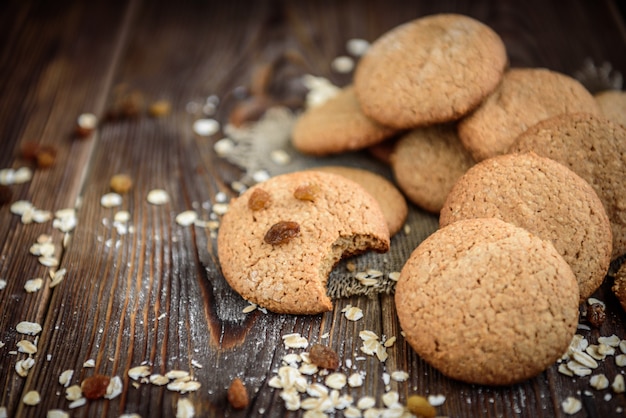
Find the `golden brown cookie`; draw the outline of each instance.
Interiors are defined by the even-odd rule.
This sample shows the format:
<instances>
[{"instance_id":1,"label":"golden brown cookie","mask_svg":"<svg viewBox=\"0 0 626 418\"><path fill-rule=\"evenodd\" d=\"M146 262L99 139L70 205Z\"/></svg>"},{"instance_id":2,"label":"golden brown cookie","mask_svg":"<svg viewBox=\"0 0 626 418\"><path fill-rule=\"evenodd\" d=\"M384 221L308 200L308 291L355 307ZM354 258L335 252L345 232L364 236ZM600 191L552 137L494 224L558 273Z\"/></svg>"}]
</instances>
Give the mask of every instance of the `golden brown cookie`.
<instances>
[{"instance_id":1,"label":"golden brown cookie","mask_svg":"<svg viewBox=\"0 0 626 418\"><path fill-rule=\"evenodd\" d=\"M441 211L440 222L441 227L462 219L489 217L498 218L524 228L541 238L551 242L572 268L578 281L581 299L586 299L599 287L608 271L612 248L611 226L603 206L595 191L587 182L565 166L553 160L530 153L504 155L484 160L468 170L453 187Z\"/></svg>"},{"instance_id":2,"label":"golden brown cookie","mask_svg":"<svg viewBox=\"0 0 626 418\"><path fill-rule=\"evenodd\" d=\"M395 129L384 126L364 115L358 103L352 85L344 88L335 96L329 99L321 105L309 108L302 113L296 121L292 131L292 143L295 148L303 153L320 156L362 149L382 141L395 133Z\"/></svg>"},{"instance_id":3,"label":"golden brown cookie","mask_svg":"<svg viewBox=\"0 0 626 418\"><path fill-rule=\"evenodd\" d=\"M600 108L601 113L608 118L626 127L626 92L618 90L607 90L595 94L595 98Z\"/></svg>"},{"instance_id":4,"label":"golden brown cookie","mask_svg":"<svg viewBox=\"0 0 626 418\"><path fill-rule=\"evenodd\" d=\"M566 350L575 332L578 321L579 294L576 279L570 267L550 242L543 240L524 229L497 219L482 218L458 221L435 232L416 248L402 269L395 293L395 302L401 327L409 343L419 356L449 377L471 383L491 385L508 385L536 376L555 362Z\"/></svg>"},{"instance_id":5,"label":"golden brown cookie","mask_svg":"<svg viewBox=\"0 0 626 418\"><path fill-rule=\"evenodd\" d=\"M389 232L379 205L373 197L356 183L342 176L309 170L280 175L252 187L230 203L229 209L221 221L217 239L219 260L224 276L233 289L246 299L277 313L314 314L332 309L332 304L326 293L326 285L329 273L341 257L361 253L367 250L384 252L389 250Z\"/></svg>"},{"instance_id":6,"label":"golden brown cookie","mask_svg":"<svg viewBox=\"0 0 626 418\"><path fill-rule=\"evenodd\" d=\"M404 197L394 184L382 176L367 170L356 168L340 166L321 166L313 169L341 175L359 184L377 200L381 208L389 229L390 236L395 235L402 227L408 214L408 207Z\"/></svg>"},{"instance_id":7,"label":"golden brown cookie","mask_svg":"<svg viewBox=\"0 0 626 418\"><path fill-rule=\"evenodd\" d=\"M382 124L400 129L410 128L458 119L473 109L494 90L500 81L507 62L505 46L498 34L482 23L470 17L456 14L436 14L413 20L393 28L375 41L356 65L354 80L355 91L364 113Z\"/></svg>"},{"instance_id":8,"label":"golden brown cookie","mask_svg":"<svg viewBox=\"0 0 626 418\"><path fill-rule=\"evenodd\" d=\"M442 124L429 127L417 128L409 132L400 138L391 159L394 176L399 187L413 203L430 212L439 213L448 193L454 184L475 162L459 141L455 124Z\"/></svg>"},{"instance_id":9,"label":"golden brown cookie","mask_svg":"<svg viewBox=\"0 0 626 418\"><path fill-rule=\"evenodd\" d=\"M613 236L613 258L626 253L626 158L626 128L603 116L583 113L573 113L556 116L541 122L530 128L517 138L509 151L514 152L533 151L538 154L555 160L565 165L584 179L593 187L603 204L611 223Z\"/></svg>"},{"instance_id":10,"label":"golden brown cookie","mask_svg":"<svg viewBox=\"0 0 626 418\"><path fill-rule=\"evenodd\" d=\"M517 136L536 123L557 114L578 112L599 113L599 108L594 98L580 82L566 75L546 69L534 68L515 68L506 72L498 89L484 101L477 110L459 122L459 135L462 142L476 161L506 153Z\"/></svg>"}]
</instances>

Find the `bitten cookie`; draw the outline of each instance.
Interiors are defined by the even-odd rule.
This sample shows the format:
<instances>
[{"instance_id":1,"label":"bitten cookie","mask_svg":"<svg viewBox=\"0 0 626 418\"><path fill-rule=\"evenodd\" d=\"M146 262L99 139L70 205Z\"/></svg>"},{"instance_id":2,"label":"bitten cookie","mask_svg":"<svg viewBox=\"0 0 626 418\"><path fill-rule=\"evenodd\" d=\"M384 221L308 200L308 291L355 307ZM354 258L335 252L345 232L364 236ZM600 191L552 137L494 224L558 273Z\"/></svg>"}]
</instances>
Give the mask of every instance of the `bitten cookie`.
<instances>
[{"instance_id":1,"label":"bitten cookie","mask_svg":"<svg viewBox=\"0 0 626 418\"><path fill-rule=\"evenodd\" d=\"M507 62L505 46L498 34L482 23L470 17L456 14L437 14L413 20L392 29L376 40L357 64L354 77L355 92L365 114L385 125L403 129L458 119L473 109L494 90L500 81Z\"/></svg>"},{"instance_id":2,"label":"bitten cookie","mask_svg":"<svg viewBox=\"0 0 626 418\"><path fill-rule=\"evenodd\" d=\"M394 134L396 130L381 124L363 114L358 103L352 85L344 88L335 96L329 99L321 105L309 108L302 113L296 121L292 131L292 143L295 148L303 153L320 156L362 149L380 142Z\"/></svg>"},{"instance_id":3,"label":"bitten cookie","mask_svg":"<svg viewBox=\"0 0 626 418\"><path fill-rule=\"evenodd\" d=\"M224 277L235 291L248 300L277 313L314 314L332 309L332 304L326 293L328 274L341 257L360 253L369 250L385 253L389 248L389 232L379 205L373 197L355 182L335 174L312 171L301 171L277 176L254 186L232 201L221 222L217 238L219 259Z\"/></svg>"},{"instance_id":4,"label":"bitten cookie","mask_svg":"<svg viewBox=\"0 0 626 418\"><path fill-rule=\"evenodd\" d=\"M314 170L328 172L341 175L359 184L377 200L381 208L389 229L390 236L395 235L402 227L408 215L408 206L404 197L394 184L383 177L377 174L367 170L356 168L340 166L324 166L314 168Z\"/></svg>"},{"instance_id":5,"label":"bitten cookie","mask_svg":"<svg viewBox=\"0 0 626 418\"><path fill-rule=\"evenodd\" d=\"M626 127L626 91L611 90L607 90L598 93L594 96L600 108L601 113L608 118Z\"/></svg>"},{"instance_id":6,"label":"bitten cookie","mask_svg":"<svg viewBox=\"0 0 626 418\"><path fill-rule=\"evenodd\" d=\"M512 152L520 152L533 151L538 154L555 160L565 165L584 179L593 187L603 204L611 223L613 236L613 258L626 253L626 182L626 128L603 116L581 113L559 115L541 122L530 128L517 138L510 150Z\"/></svg>"},{"instance_id":7,"label":"bitten cookie","mask_svg":"<svg viewBox=\"0 0 626 418\"><path fill-rule=\"evenodd\" d=\"M391 163L395 179L399 187L413 203L430 212L439 213L448 193L454 184L475 162L459 141L456 130L456 126L452 124L446 124L414 129L400 138L391 157Z\"/></svg>"},{"instance_id":8,"label":"bitten cookie","mask_svg":"<svg viewBox=\"0 0 626 418\"><path fill-rule=\"evenodd\" d=\"M579 284L581 298L586 299L599 287L608 271L612 248L612 239L610 223L600 200L591 185L565 166L553 160L531 153L502 155L485 160L470 168L453 187L441 211L440 226L445 226L461 219L491 217L498 218L524 228L541 238L550 241L572 268Z\"/></svg>"},{"instance_id":9,"label":"bitten cookie","mask_svg":"<svg viewBox=\"0 0 626 418\"><path fill-rule=\"evenodd\" d=\"M402 270L396 287L395 302L401 327L409 343L419 356L448 377L471 383L491 385L508 385L536 376L555 362L566 350L575 332L578 321L579 294L576 279L570 267L550 242L543 240L524 229L494 218L460 220L437 231L420 244L411 255Z\"/></svg>"},{"instance_id":10,"label":"bitten cookie","mask_svg":"<svg viewBox=\"0 0 626 418\"><path fill-rule=\"evenodd\" d=\"M458 127L460 139L476 161L506 153L517 136L536 123L557 114L578 112L599 113L599 108L594 98L580 82L566 75L551 70L536 68L516 68L506 72L498 89L470 115L461 120Z\"/></svg>"}]
</instances>

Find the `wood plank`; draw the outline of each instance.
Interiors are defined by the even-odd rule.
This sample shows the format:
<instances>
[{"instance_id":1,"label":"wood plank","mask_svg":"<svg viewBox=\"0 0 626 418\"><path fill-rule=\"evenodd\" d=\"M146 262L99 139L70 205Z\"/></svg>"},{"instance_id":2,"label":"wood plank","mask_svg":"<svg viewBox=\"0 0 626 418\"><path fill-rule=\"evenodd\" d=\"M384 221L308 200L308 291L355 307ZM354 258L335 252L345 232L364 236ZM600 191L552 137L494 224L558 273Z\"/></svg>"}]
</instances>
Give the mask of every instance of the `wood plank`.
<instances>
[{"instance_id":1,"label":"wood plank","mask_svg":"<svg viewBox=\"0 0 626 418\"><path fill-rule=\"evenodd\" d=\"M462 2L430 4L399 2L325 2L260 2L244 7L237 3L199 3L186 7L170 2L145 2L88 10L76 5L52 19L53 11L27 7L12 9L19 24L8 36L36 50L33 72L8 74L28 92L23 105L14 82L0 84L0 91L15 99L0 106L0 121L11 121L5 130L16 137L1 149L14 151L20 141L43 132L60 139L82 107L104 114L105 100L111 100L111 80L139 89L147 100L166 99L172 103L172 114L161 119L144 117L106 122L91 143L59 142L61 161L76 161L59 172L39 173L34 181L16 192L43 207L62 208L80 195L79 224L62 259L69 276L54 290L27 296L16 283L22 271L39 271L33 258L22 254L45 227L23 226L4 207L0 213L5 235L1 254L11 261L19 252L20 262L2 263L0 273L11 285L0 294L5 313L0 319L0 330L9 329L27 313L44 324L36 365L25 382L8 373L0 401L15 416L38 416L50 408L69 408L57 379L63 370L75 369L74 384L95 373L121 376L125 390L117 399L94 401L72 412L72 416L118 416L124 412L146 416L175 416L177 399L190 398L199 416L297 415L286 412L278 392L267 385L286 353L294 351L283 347L282 335L298 331L312 342L322 342L335 348L343 360L342 372L364 371L366 385L345 391L357 399L366 395L379 396L387 390L382 374L403 369L411 374L408 383L389 382L404 400L410 394L444 393L448 399L438 412L451 416L564 416L559 401L589 387L586 380L566 378L552 369L535 379L508 388L485 388L451 381L420 360L402 339L391 295L339 299L332 313L308 317L241 312L247 304L231 290L220 275L214 240L204 228L177 226L175 215L193 208L207 221L218 192L235 195L228 185L242 173L213 154L213 138L200 138L192 132L191 125L201 114L189 111L188 102L201 103L213 93L222 99L216 118L225 123L234 104L238 86L249 86L258 69L291 51L303 58L282 74L293 77L307 72L328 77L339 85L349 82L348 76L331 73L328 63L344 50L345 41L353 36L372 40L389 28L417 16L447 10L473 15L491 25L503 35L514 65L543 66L573 74L588 55L598 62L609 61L620 71L626 71L623 38L608 1L590 7L578 1L569 8L543 2ZM143 363L156 374L174 369L189 370L202 385L199 391L183 395L143 382L135 388L126 371ZM114 209L103 208L99 202L113 173L130 173L135 185L120 207L130 211L133 231L123 234L113 226ZM359 330L398 338L385 364L360 352ZM238 413L228 409L224 393L233 377L242 377L252 394L251 408ZM616 332L623 337L624 314L604 286L598 295L608 303L609 321L591 338ZM626 404L622 394L605 403L602 392L587 398L585 416L610 415ZM396 270L423 236L397 236L386 268ZM145 195L155 187L167 190L172 200L164 206L148 205ZM20 395L34 387L46 395L38 407L18 405ZM95 45L109 45L85 68L74 63ZM358 322L347 321L340 310L349 305L362 307L366 316ZM121 46L102 40L105 27L113 25L124 52L118 65L116 58ZM88 35L79 53L71 42L77 23ZM50 25L49 44L30 37L41 24ZM382 257L367 256L357 259L358 266L383 265ZM411 220L417 227L426 218L414 207ZM609 377L620 371L612 362L601 365ZM15 364L5 352L0 349L0 367ZM0 154L6 165L20 165L18 160ZM13 333L1 339L13 346L17 336ZM56 63L68 53L74 65ZM86 359L95 359L95 368L83 368ZM418 233L425 234L437 221L429 216L429 226ZM334 274L345 275L345 265L339 265ZM12 56L7 45L1 57Z\"/></svg>"},{"instance_id":2,"label":"wood plank","mask_svg":"<svg viewBox=\"0 0 626 418\"><path fill-rule=\"evenodd\" d=\"M36 170L31 182L10 186L14 201L21 199L30 201L38 208L51 211L74 206L96 138L77 142L72 135L78 115L86 111L98 113L104 109L104 91L108 91L123 40L124 18L128 8L120 3L109 9L110 2L94 3L89 7L60 2L48 6L32 2L6 2L1 13L3 37L0 66L1 70L0 92L3 98L0 102L0 122L2 129L0 158L3 168L33 167L32 163L20 158L21 145L28 141L52 146L58 151L56 164L47 170ZM4 309L0 320L0 340L7 345L0 352L0 385L5 388L0 395L0 404L7 407L10 414L16 411L24 389L31 389L31 383L14 372L15 362L26 357L21 354L16 356L9 353L22 338L31 339L16 333L15 328L19 321L44 322L52 291L47 286L49 269L39 264L36 257L29 254L29 249L40 234L46 233L52 236L60 257L63 234L51 228L51 223L23 225L19 217L10 213L8 204L0 209L0 235L3 239L0 249L0 276L8 285L0 294L0 305ZM27 279L44 277L47 285L35 294L25 294L24 285ZM37 367L44 365L45 353L37 356ZM101 48L92 48L97 42Z\"/></svg>"}]
</instances>

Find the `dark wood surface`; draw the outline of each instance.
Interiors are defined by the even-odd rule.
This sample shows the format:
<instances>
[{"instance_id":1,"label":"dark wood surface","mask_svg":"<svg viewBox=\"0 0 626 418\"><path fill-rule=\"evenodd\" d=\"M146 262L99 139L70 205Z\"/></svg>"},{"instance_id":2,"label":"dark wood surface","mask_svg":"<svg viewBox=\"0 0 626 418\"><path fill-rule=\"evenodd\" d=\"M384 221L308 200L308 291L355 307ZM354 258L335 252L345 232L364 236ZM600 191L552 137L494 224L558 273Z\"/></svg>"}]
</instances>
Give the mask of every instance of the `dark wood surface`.
<instances>
[{"instance_id":1,"label":"dark wood surface","mask_svg":"<svg viewBox=\"0 0 626 418\"><path fill-rule=\"evenodd\" d=\"M342 372L352 372L344 360L361 356L359 331L366 329L398 339L384 364L369 356L357 365L367 375L363 387L343 390L357 399L369 395L379 398L386 390L382 374L404 369L410 380L390 384L404 402L409 394L445 394L446 402L437 408L439 415L454 417L563 417L562 400L571 395L583 401L583 409L575 417L611 417L626 409L625 395L591 389L588 378L563 377L554 366L538 377L510 387L481 387L448 380L417 357L402 339L391 295L339 299L331 313L307 317L241 312L246 303L233 293L220 275L214 240L204 227L180 227L173 219L182 211L195 208L205 220L218 192L235 195L229 186L242 172L215 155L211 144L219 137L203 138L193 133L192 124L201 115L190 111L188 105L216 94L221 100L215 117L225 125L241 87L257 88L260 69L291 56L265 87L280 99L291 99L283 83L307 73L326 77L340 86L349 83L350 76L332 72L328 63L342 53L349 38L375 39L390 28L416 17L446 11L468 14L488 24L503 37L512 66L539 66L574 75L588 58L597 64L610 63L614 70L626 75L626 28L615 1L462 1L420 2L402 1L202 2L128 1L4 1L0 7L0 169L34 165L20 157L20 149L28 140L56 147L56 163L49 169L36 169L32 181L11 187L12 201L27 200L45 211L77 207L78 225L63 249L63 234L48 223L23 225L7 204L0 208L0 278L7 282L0 299L0 407L5 407L10 417L45 416L49 409L63 409L78 417L108 416L136 413L143 417L175 416L178 398L189 398L199 416L300 416L304 411L288 412L270 381L288 350L282 344L282 335L294 332L332 346L342 357ZM147 102L163 98L173 105L168 117L107 120L89 139L77 140L73 134L77 115L91 111L104 120L117 88L122 83L141 91ZM70 410L58 377L66 369L75 369L72 385L95 373L122 377L124 390L116 399L90 401L84 406ZM68 276L57 287L26 294L23 283L30 278L47 276L48 272L28 250L42 232L51 235ZM134 387L127 370L148 363L155 374L177 369L191 371L202 388L184 395L148 383ZM109 190L109 178L119 172L129 173L135 184L121 206L130 212L134 232L122 236L110 224L115 210L100 206L100 197ZM17 375L14 364L27 356L15 352L17 342L25 337L14 330L19 321L39 322L43 328L37 339L35 364L26 378ZM624 340L626 316L610 292L610 277L595 296L607 302L607 320L601 328L584 333L590 340L615 333ZM392 267L399 268L415 245L436 226L436 219L412 206L410 221L423 226L413 238L396 238L390 255ZM226 390L233 377L242 377L252 398L248 409L236 412L227 405ZM146 203L145 195L153 188L167 189L172 200L161 208ZM348 305L360 306L366 315L358 322L348 322L340 311ZM611 359L603 362L597 371L611 377L626 372ZM43 398L38 406L25 406L20 399L30 390L37 390ZM82 367L87 359L95 360L95 368Z\"/></svg>"}]
</instances>

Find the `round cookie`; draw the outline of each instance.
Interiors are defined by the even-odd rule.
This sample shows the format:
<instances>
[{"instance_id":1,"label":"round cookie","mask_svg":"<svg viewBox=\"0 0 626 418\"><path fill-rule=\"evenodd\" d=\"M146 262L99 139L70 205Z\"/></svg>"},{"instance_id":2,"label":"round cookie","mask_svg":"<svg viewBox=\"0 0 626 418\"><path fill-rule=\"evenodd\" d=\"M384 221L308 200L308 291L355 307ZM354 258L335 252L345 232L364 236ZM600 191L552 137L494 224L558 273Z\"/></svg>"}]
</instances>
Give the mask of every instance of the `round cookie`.
<instances>
[{"instance_id":1,"label":"round cookie","mask_svg":"<svg viewBox=\"0 0 626 418\"><path fill-rule=\"evenodd\" d=\"M308 108L297 118L292 131L292 143L295 148L303 153L320 156L362 149L380 142L394 134L397 130L382 125L363 114L358 103L352 86L347 86L339 91L339 93L318 106Z\"/></svg>"},{"instance_id":2,"label":"round cookie","mask_svg":"<svg viewBox=\"0 0 626 418\"><path fill-rule=\"evenodd\" d=\"M611 223L613 238L613 258L626 254L626 185L624 181L626 177L626 128L603 116L583 113L559 115L538 123L519 136L511 147L509 152L524 152L531 151L562 163L588 182L593 187L603 204Z\"/></svg>"},{"instance_id":3,"label":"round cookie","mask_svg":"<svg viewBox=\"0 0 626 418\"><path fill-rule=\"evenodd\" d=\"M390 236L395 235L403 226L408 214L408 206L404 197L395 185L382 176L367 170L356 168L340 166L321 166L313 169L316 170L337 174L345 177L358 183L378 201L388 226Z\"/></svg>"},{"instance_id":4,"label":"round cookie","mask_svg":"<svg viewBox=\"0 0 626 418\"><path fill-rule=\"evenodd\" d=\"M384 34L374 42L356 66L354 80L355 91L364 113L382 124L400 129L410 128L458 119L473 109L497 87L507 63L507 56L504 44L498 34L484 24L470 17L456 14L435 14L410 21L394 28Z\"/></svg>"},{"instance_id":5,"label":"round cookie","mask_svg":"<svg viewBox=\"0 0 626 418\"><path fill-rule=\"evenodd\" d=\"M553 160L531 153L503 155L484 160L468 170L453 187L440 213L440 226L445 226L461 219L491 217L498 218L524 228L541 238L550 241L572 268L579 284L581 298L586 299L599 287L608 271L612 248L612 239L610 223L602 204L591 185L565 166Z\"/></svg>"},{"instance_id":6,"label":"round cookie","mask_svg":"<svg viewBox=\"0 0 626 418\"><path fill-rule=\"evenodd\" d=\"M223 275L232 288L244 298L276 313L313 314L332 310L332 302L326 294L326 283L331 270L341 257L360 253L369 250L385 253L389 248L389 232L379 205L373 197L355 182L339 175L309 170L279 175L252 187L230 203L229 209L222 219L217 237L218 255Z\"/></svg>"},{"instance_id":7,"label":"round cookie","mask_svg":"<svg viewBox=\"0 0 626 418\"><path fill-rule=\"evenodd\" d=\"M476 161L506 153L517 136L536 123L557 114L578 112L599 113L599 108L594 98L580 82L566 75L546 69L536 68L516 68L506 72L498 89L470 115L460 121L458 128L461 141Z\"/></svg>"},{"instance_id":8,"label":"round cookie","mask_svg":"<svg viewBox=\"0 0 626 418\"><path fill-rule=\"evenodd\" d=\"M408 342L420 357L449 377L470 383L490 385L508 385L536 376L555 362L566 350L575 333L578 320L579 293L576 279L570 267L550 242L543 240L524 229L494 218L460 220L435 232L417 247L404 265L396 288L395 303L400 324Z\"/></svg>"},{"instance_id":9,"label":"round cookie","mask_svg":"<svg viewBox=\"0 0 626 418\"><path fill-rule=\"evenodd\" d=\"M454 184L475 162L459 141L455 124L441 124L412 130L400 138L392 155L391 163L395 179L399 187L413 203L432 213L439 213L448 194Z\"/></svg>"},{"instance_id":10,"label":"round cookie","mask_svg":"<svg viewBox=\"0 0 626 418\"><path fill-rule=\"evenodd\" d=\"M626 127L626 92L619 90L605 90L594 95L594 96L600 108L601 113L608 118Z\"/></svg>"}]
</instances>

